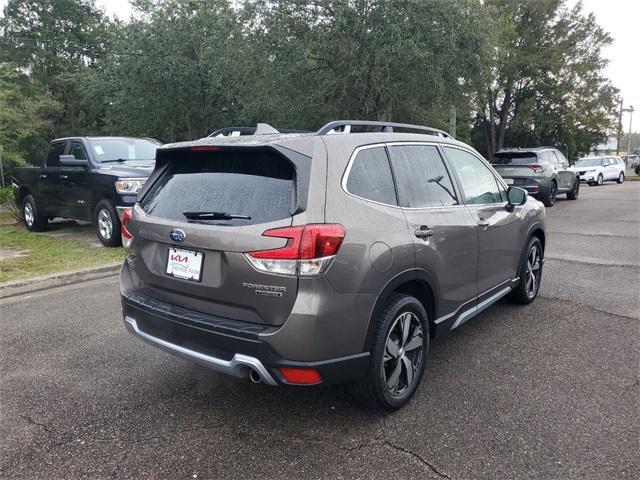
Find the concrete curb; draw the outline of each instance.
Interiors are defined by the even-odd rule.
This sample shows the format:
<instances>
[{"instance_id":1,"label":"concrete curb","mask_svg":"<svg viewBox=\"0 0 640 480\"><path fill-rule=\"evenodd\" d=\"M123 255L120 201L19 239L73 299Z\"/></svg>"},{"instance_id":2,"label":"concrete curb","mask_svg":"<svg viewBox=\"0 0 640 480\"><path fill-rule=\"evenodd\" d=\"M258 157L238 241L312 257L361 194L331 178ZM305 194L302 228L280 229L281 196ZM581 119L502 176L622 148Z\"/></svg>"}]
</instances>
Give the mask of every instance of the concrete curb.
<instances>
[{"instance_id":1,"label":"concrete curb","mask_svg":"<svg viewBox=\"0 0 640 480\"><path fill-rule=\"evenodd\" d=\"M0 299L2 299L34 292L56 287L68 285L115 275L119 272L123 262L82 269L62 272L20 280L8 282L0 284Z\"/></svg>"}]
</instances>

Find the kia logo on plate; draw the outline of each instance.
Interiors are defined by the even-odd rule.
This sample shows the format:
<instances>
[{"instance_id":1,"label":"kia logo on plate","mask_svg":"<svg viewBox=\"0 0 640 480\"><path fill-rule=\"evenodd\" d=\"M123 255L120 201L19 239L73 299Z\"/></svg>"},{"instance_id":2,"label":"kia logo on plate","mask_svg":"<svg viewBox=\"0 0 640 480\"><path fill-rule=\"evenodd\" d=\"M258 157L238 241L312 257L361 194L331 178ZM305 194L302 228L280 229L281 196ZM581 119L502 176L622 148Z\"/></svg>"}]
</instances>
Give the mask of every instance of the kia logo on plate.
<instances>
[{"instance_id":1,"label":"kia logo on plate","mask_svg":"<svg viewBox=\"0 0 640 480\"><path fill-rule=\"evenodd\" d=\"M177 242L183 242L186 237L186 235L184 231L180 229L175 229L170 232L169 236L172 241Z\"/></svg>"}]
</instances>

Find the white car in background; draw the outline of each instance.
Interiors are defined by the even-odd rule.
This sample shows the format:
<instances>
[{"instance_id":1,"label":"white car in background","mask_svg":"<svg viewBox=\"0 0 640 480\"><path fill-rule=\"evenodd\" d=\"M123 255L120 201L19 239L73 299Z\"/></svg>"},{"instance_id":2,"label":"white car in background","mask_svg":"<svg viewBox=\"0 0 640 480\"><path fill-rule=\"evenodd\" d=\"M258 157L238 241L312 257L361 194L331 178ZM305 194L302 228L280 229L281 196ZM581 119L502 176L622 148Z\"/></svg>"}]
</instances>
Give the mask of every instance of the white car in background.
<instances>
[{"instance_id":1,"label":"white car in background","mask_svg":"<svg viewBox=\"0 0 640 480\"><path fill-rule=\"evenodd\" d=\"M625 180L625 171L626 167L624 162L620 157L612 156L604 157L587 157L579 160L575 163L574 168L578 173L581 180L587 182L590 186L601 185L606 181L615 181L620 184Z\"/></svg>"}]
</instances>

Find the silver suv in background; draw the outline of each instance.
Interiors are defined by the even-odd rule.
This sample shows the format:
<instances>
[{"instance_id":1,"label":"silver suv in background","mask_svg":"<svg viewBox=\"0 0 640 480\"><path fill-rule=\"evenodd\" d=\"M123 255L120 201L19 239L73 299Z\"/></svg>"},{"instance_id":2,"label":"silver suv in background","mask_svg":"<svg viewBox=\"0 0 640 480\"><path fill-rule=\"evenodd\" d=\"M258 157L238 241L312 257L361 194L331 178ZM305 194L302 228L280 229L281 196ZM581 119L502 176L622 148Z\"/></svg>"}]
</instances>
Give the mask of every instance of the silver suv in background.
<instances>
[{"instance_id":1,"label":"silver suv in background","mask_svg":"<svg viewBox=\"0 0 640 480\"><path fill-rule=\"evenodd\" d=\"M261 123L252 135L224 136L166 145L158 149L156 167L125 225L131 240L120 278L124 323L129 331L150 344L224 373L272 385L309 385L357 382L366 400L385 409L398 409L410 399L422 379L431 341L438 331L455 329L506 295L525 305L535 300L541 282L545 243L545 210L521 188L509 187L477 151L438 130L420 126L368 121L338 121L326 125L317 132L283 134Z\"/></svg>"},{"instance_id":2,"label":"silver suv in background","mask_svg":"<svg viewBox=\"0 0 640 480\"><path fill-rule=\"evenodd\" d=\"M540 200L547 207L552 207L555 203L557 195L566 193L568 200L576 200L579 196L580 180L575 170L570 165L565 156L558 149L547 147L526 149L504 149L497 152L492 161L492 165L508 185L516 186L527 190L529 194Z\"/></svg>"}]
</instances>

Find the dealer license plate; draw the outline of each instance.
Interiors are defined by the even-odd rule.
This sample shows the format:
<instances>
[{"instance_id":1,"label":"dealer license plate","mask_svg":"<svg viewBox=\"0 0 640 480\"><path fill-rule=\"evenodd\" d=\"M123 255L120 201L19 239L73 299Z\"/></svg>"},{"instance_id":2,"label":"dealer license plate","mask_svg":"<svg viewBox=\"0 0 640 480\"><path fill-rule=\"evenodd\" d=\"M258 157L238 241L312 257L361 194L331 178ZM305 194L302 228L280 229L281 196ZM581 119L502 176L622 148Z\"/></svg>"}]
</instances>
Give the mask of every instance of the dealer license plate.
<instances>
[{"instance_id":1,"label":"dealer license plate","mask_svg":"<svg viewBox=\"0 0 640 480\"><path fill-rule=\"evenodd\" d=\"M202 266L204 254L201 252L175 248L169 248L168 253L168 257L166 271L167 274L178 278L195 281L201 281Z\"/></svg>"}]
</instances>

